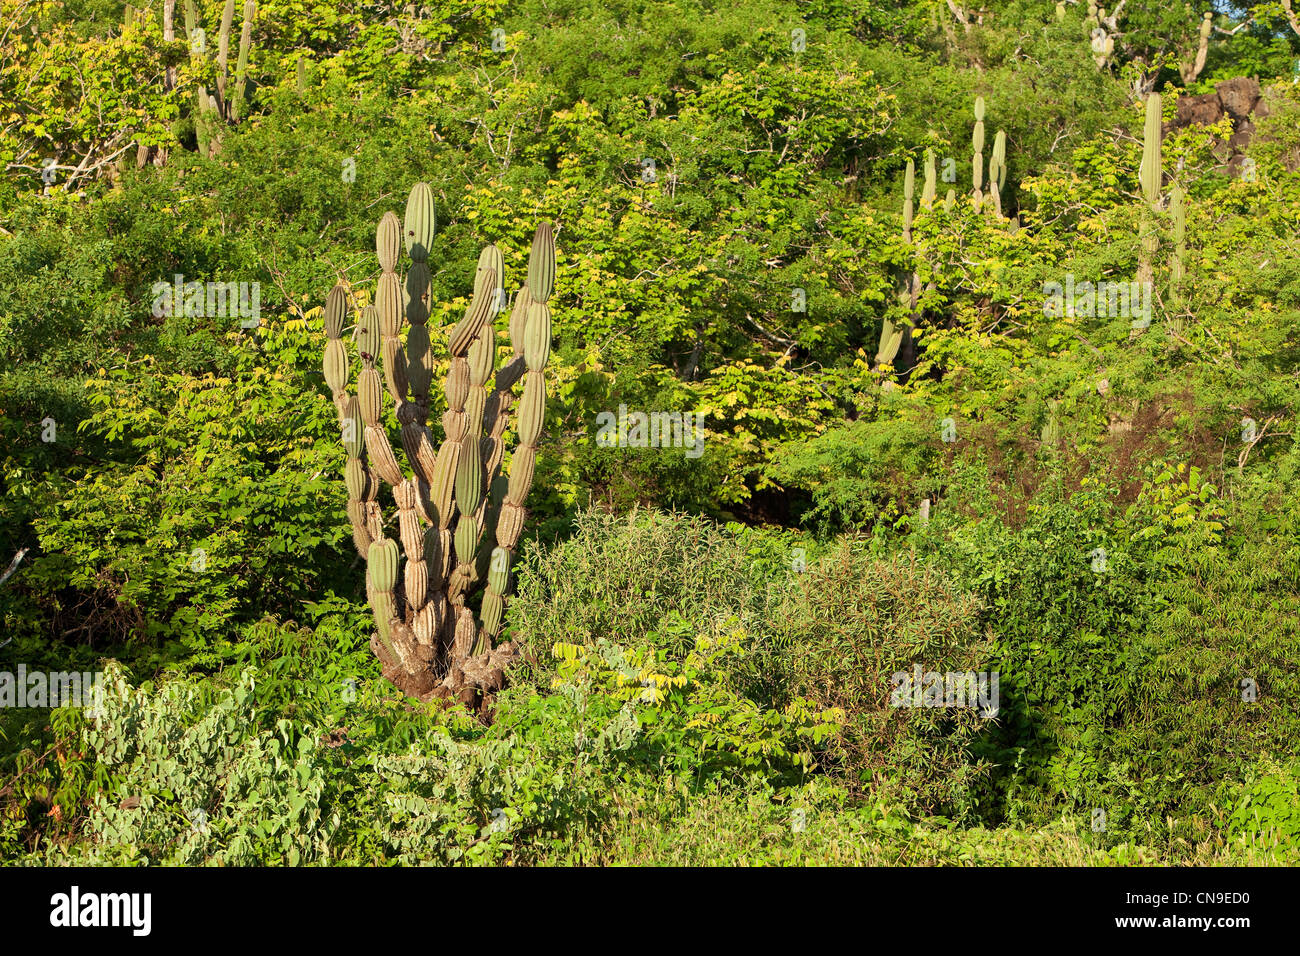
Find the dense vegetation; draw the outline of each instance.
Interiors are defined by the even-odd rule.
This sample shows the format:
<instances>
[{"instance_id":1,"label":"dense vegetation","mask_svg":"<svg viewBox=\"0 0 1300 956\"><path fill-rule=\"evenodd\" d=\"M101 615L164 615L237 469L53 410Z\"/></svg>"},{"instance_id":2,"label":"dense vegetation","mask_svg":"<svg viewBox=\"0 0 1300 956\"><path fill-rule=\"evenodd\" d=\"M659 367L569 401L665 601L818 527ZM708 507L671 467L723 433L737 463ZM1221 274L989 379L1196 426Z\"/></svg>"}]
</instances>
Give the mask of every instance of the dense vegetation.
<instances>
[{"instance_id":1,"label":"dense vegetation","mask_svg":"<svg viewBox=\"0 0 1300 956\"><path fill-rule=\"evenodd\" d=\"M1300 337L1300 24L1287 1L1184 6L1008 0L979 9L937 0L380 2L259 0L240 56L241 8L219 63L224 1L203 0L164 37L164 0L0 0L0 573L24 552L0 591L0 671L104 671L105 698L93 709L0 707L0 859L26 863L1293 863L1300 859ZM338 282L373 290L375 225L419 180L431 184L440 222L431 260L435 330L465 310L480 248L493 241L518 265L541 219L555 222L558 253L546 417L506 634L524 649L487 723L462 708L411 702L378 674L363 566L351 548L337 419L321 369L325 295ZM600 415L621 409L703 414L703 448L614 447L598 438ZM998 675L998 708L896 706L893 676L923 671ZM156 308L171 282L257 283L260 317ZM1049 288L1141 280L1150 293L1149 325L1095 301L1054 309ZM1148 174L1153 103L1160 176Z\"/></svg>"}]
</instances>

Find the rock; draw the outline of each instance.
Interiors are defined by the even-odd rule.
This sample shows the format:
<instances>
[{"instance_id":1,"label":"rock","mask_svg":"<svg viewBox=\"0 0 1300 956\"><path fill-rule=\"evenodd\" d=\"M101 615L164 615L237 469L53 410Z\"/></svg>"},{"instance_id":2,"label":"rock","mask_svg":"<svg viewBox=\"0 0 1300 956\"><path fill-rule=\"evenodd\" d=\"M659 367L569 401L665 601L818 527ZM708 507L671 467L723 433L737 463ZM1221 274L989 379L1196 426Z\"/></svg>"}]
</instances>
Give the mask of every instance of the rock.
<instances>
[{"instance_id":1,"label":"rock","mask_svg":"<svg viewBox=\"0 0 1300 956\"><path fill-rule=\"evenodd\" d=\"M1236 121L1244 120L1249 117L1261 95L1260 85L1257 79L1252 77L1236 77L1218 84L1216 88L1217 95L1224 111Z\"/></svg>"},{"instance_id":2,"label":"rock","mask_svg":"<svg viewBox=\"0 0 1300 956\"><path fill-rule=\"evenodd\" d=\"M1274 87L1270 87L1262 92L1261 96L1255 107L1254 114L1254 118L1258 120L1270 116L1277 107L1277 101L1280 96L1279 91Z\"/></svg>"},{"instance_id":3,"label":"rock","mask_svg":"<svg viewBox=\"0 0 1300 956\"><path fill-rule=\"evenodd\" d=\"M1218 121L1222 114L1223 108L1216 94L1209 93L1200 95L1186 96L1178 98L1176 119L1172 125L1181 128L1191 125L1209 125Z\"/></svg>"},{"instance_id":4,"label":"rock","mask_svg":"<svg viewBox=\"0 0 1300 956\"><path fill-rule=\"evenodd\" d=\"M1243 152L1249 144L1254 133L1255 125L1248 118L1234 122L1234 131L1229 140L1229 145L1237 152Z\"/></svg>"}]
</instances>

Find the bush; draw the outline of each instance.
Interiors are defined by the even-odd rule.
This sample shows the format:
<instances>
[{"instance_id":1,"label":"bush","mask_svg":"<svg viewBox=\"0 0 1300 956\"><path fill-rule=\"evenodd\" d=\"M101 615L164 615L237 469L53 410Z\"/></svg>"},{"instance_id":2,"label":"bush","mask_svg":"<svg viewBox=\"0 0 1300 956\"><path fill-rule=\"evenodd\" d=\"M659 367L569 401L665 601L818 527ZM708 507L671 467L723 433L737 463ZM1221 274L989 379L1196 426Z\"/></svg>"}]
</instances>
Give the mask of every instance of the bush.
<instances>
[{"instance_id":1,"label":"bush","mask_svg":"<svg viewBox=\"0 0 1300 956\"><path fill-rule=\"evenodd\" d=\"M1266 764L1263 772L1250 782L1232 812L1228 824L1229 836L1243 838L1250 844L1263 847L1280 858L1300 853L1300 763L1292 763L1286 766Z\"/></svg>"},{"instance_id":2,"label":"bush","mask_svg":"<svg viewBox=\"0 0 1300 956\"><path fill-rule=\"evenodd\" d=\"M622 519L591 512L579 517L576 535L546 553L534 550L523 567L509 616L516 634L536 648L555 642L585 646L604 641L629 645L639 658L682 667L704 638L729 649L713 662L726 693L771 709L807 706L846 714L844 741L829 743L828 761L858 791L881 788L894 800L964 816L974 810L974 783L988 770L966 752L985 725L970 709L889 706L895 672L973 672L983 670L991 647L979 628L979 603L933 571L906 559L880 561L860 546L813 550L813 560L796 554L789 536L724 529L697 517L641 513Z\"/></svg>"},{"instance_id":3,"label":"bush","mask_svg":"<svg viewBox=\"0 0 1300 956\"><path fill-rule=\"evenodd\" d=\"M847 713L846 731L832 755L853 791L874 790L893 802L964 818L975 811L976 783L989 772L986 764L970 758L970 746L994 724L994 714L984 714L969 706L950 707L901 705L898 674L912 681L915 670L943 675L988 672L993 649L980 624L980 601L955 587L950 579L911 556L880 560L858 545L846 543L801 574L768 625L781 652L767 664L787 671L790 690Z\"/></svg>"}]
</instances>

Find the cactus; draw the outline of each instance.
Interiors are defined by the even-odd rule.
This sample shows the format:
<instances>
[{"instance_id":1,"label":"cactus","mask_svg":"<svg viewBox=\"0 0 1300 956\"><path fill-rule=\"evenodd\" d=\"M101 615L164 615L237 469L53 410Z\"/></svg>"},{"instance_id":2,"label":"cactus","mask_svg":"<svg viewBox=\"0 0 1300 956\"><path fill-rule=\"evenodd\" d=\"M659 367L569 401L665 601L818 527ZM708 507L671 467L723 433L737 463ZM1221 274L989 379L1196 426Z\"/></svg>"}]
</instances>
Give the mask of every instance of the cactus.
<instances>
[{"instance_id":1,"label":"cactus","mask_svg":"<svg viewBox=\"0 0 1300 956\"><path fill-rule=\"evenodd\" d=\"M1213 13L1208 11L1203 14L1198 30L1198 46L1192 63L1188 65L1179 64L1179 71L1184 85L1190 85L1198 79L1205 66L1208 54L1209 41L1213 30Z\"/></svg>"},{"instance_id":2,"label":"cactus","mask_svg":"<svg viewBox=\"0 0 1300 956\"><path fill-rule=\"evenodd\" d=\"M1155 222L1159 207L1162 178L1161 142L1162 138L1161 115L1161 96L1157 93L1152 93L1147 98L1145 106L1145 118L1143 140L1143 152L1139 177L1144 201L1141 220L1142 245L1139 264L1138 281L1142 283L1152 283L1154 274L1153 264L1159 245Z\"/></svg>"},{"instance_id":3,"label":"cactus","mask_svg":"<svg viewBox=\"0 0 1300 956\"><path fill-rule=\"evenodd\" d=\"M909 328L904 325L897 325L887 317L883 321L876 361L877 365L893 363L903 344L909 337ZM910 246L912 242L912 229L914 218L915 169L913 161L909 160L905 171L903 214L903 240ZM914 318L919 291L919 276L913 271L908 277L906 287L900 292L900 301Z\"/></svg>"},{"instance_id":4,"label":"cactus","mask_svg":"<svg viewBox=\"0 0 1300 956\"><path fill-rule=\"evenodd\" d=\"M973 156L972 161L973 183L973 201L974 209L978 212L983 205L984 161L983 153L985 136L984 118L985 112L985 102L981 95L975 99L974 112L976 120L972 137Z\"/></svg>"},{"instance_id":5,"label":"cactus","mask_svg":"<svg viewBox=\"0 0 1300 956\"><path fill-rule=\"evenodd\" d=\"M887 364L892 364L898 353L902 342L903 330L895 325L889 318L885 318L883 322L879 347L876 357L876 365Z\"/></svg>"},{"instance_id":6,"label":"cactus","mask_svg":"<svg viewBox=\"0 0 1300 956\"><path fill-rule=\"evenodd\" d=\"M222 105L222 112L224 116L227 99L229 44L236 4L236 0L226 0L222 13L218 37L216 85L218 100Z\"/></svg>"},{"instance_id":7,"label":"cactus","mask_svg":"<svg viewBox=\"0 0 1300 956\"><path fill-rule=\"evenodd\" d=\"M910 244L912 239L912 228L914 217L914 202L915 170L913 161L909 159L906 168L904 184L903 229L904 241Z\"/></svg>"},{"instance_id":8,"label":"cactus","mask_svg":"<svg viewBox=\"0 0 1300 956\"><path fill-rule=\"evenodd\" d=\"M242 8L242 23L233 89L229 89L229 48L236 4L236 0L226 0L220 21L215 61L215 95L210 95L205 86L198 86L195 97L194 122L200 153L210 158L220 150L222 123L237 123L244 115L248 92L247 69L252 40L252 23L256 13L255 0L246 0ZM197 25L197 14L192 0L186 0L185 9L186 30L192 62L207 50L197 50L194 44Z\"/></svg>"},{"instance_id":9,"label":"cactus","mask_svg":"<svg viewBox=\"0 0 1300 956\"><path fill-rule=\"evenodd\" d=\"M1090 37L1090 44L1093 54L1094 61L1098 69L1105 69L1113 60L1115 45L1114 32L1118 30L1118 18L1123 6L1122 2L1111 17L1106 16L1105 8L1090 0L1084 25Z\"/></svg>"},{"instance_id":10,"label":"cactus","mask_svg":"<svg viewBox=\"0 0 1300 956\"><path fill-rule=\"evenodd\" d=\"M352 362L342 339L349 308L347 287L338 283L326 298L324 372L343 430L348 513L356 549L367 561L367 591L377 626L370 644L387 678L412 697L476 703L486 710L516 652L512 644L497 646L514 555L522 532L545 411L545 371L551 344L550 298L555 278L555 246L550 223L538 227L529 259L528 280L516 295L508 332L514 357L493 375L497 350L495 316L501 311L504 262L498 247L489 244L480 256L471 301L462 319L449 330L443 442L436 453L429 418L432 363L428 328L430 271L427 261L437 225L431 189L421 182L411 190L402 222L390 211L381 218L375 237L380 273L373 303L357 316L354 340L360 363L355 395L348 392ZM517 426L519 442L504 476L504 436L517 382L525 379ZM385 538L379 484L391 485L398 517L398 540ZM399 465L388 436L384 406L391 400L411 475ZM403 288L398 261L403 250L411 257ZM483 594L477 623L469 601L481 587Z\"/></svg>"},{"instance_id":11,"label":"cactus","mask_svg":"<svg viewBox=\"0 0 1300 956\"><path fill-rule=\"evenodd\" d=\"M994 212L999 218L1003 218L1002 201L1002 193L1006 180L1006 136L1004 131L999 129L996 134L989 165L989 177L990 195Z\"/></svg>"},{"instance_id":12,"label":"cactus","mask_svg":"<svg viewBox=\"0 0 1300 956\"><path fill-rule=\"evenodd\" d=\"M928 210L932 209L936 195L937 178L936 171L936 158L933 149L927 149L925 154L924 177L924 184L922 193L921 204L924 209Z\"/></svg>"},{"instance_id":13,"label":"cactus","mask_svg":"<svg viewBox=\"0 0 1300 956\"><path fill-rule=\"evenodd\" d=\"M1140 172L1140 179L1143 195L1148 205L1153 207L1158 203L1162 176L1162 165L1161 151L1162 143L1161 110L1162 106L1160 94L1152 93L1147 98L1145 105L1145 117L1143 139L1143 154Z\"/></svg>"},{"instance_id":14,"label":"cactus","mask_svg":"<svg viewBox=\"0 0 1300 956\"><path fill-rule=\"evenodd\" d=\"M256 11L255 0L246 0L244 5L238 56L235 77L235 86L230 100L229 111L229 120L237 123L242 119L247 97L247 73L249 53L251 48L251 36L252 24Z\"/></svg>"},{"instance_id":15,"label":"cactus","mask_svg":"<svg viewBox=\"0 0 1300 956\"><path fill-rule=\"evenodd\" d=\"M1048 419L1040 433L1041 450L1049 455L1054 453L1062 438L1062 430L1059 419L1059 400L1050 400L1048 411Z\"/></svg>"}]
</instances>

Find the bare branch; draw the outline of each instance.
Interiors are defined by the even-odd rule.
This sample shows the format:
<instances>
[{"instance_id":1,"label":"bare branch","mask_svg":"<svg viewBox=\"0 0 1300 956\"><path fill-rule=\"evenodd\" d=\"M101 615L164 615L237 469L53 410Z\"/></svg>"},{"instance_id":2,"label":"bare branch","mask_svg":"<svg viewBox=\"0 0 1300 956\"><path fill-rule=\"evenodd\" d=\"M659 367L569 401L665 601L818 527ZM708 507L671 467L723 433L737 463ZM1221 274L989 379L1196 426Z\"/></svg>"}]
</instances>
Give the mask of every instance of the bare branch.
<instances>
[{"instance_id":1,"label":"bare branch","mask_svg":"<svg viewBox=\"0 0 1300 956\"><path fill-rule=\"evenodd\" d=\"M20 563L28 552L29 548L23 548L17 552L4 574L0 576L0 585L3 585L16 571Z\"/></svg>"}]
</instances>

